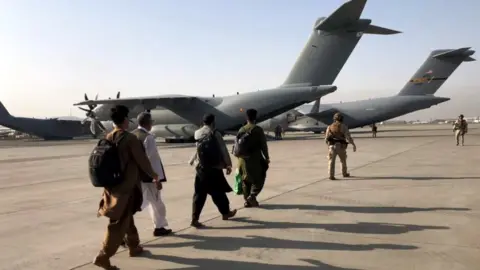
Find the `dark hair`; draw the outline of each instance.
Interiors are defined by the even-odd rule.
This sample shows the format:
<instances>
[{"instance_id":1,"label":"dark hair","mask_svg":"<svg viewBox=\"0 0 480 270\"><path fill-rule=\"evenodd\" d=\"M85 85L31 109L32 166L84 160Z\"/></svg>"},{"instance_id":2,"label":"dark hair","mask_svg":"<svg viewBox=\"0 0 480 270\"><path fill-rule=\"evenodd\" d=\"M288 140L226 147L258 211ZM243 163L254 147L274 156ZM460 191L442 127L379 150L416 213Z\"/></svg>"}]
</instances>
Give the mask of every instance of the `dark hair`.
<instances>
[{"instance_id":1,"label":"dark hair","mask_svg":"<svg viewBox=\"0 0 480 270\"><path fill-rule=\"evenodd\" d=\"M120 105L118 105L111 109L110 117L112 121L113 121L115 125L120 125L128 118L129 110L126 106Z\"/></svg>"},{"instance_id":2,"label":"dark hair","mask_svg":"<svg viewBox=\"0 0 480 270\"><path fill-rule=\"evenodd\" d=\"M253 109L248 109L246 112L247 120L251 122L255 121L257 117L257 110Z\"/></svg>"},{"instance_id":3,"label":"dark hair","mask_svg":"<svg viewBox=\"0 0 480 270\"><path fill-rule=\"evenodd\" d=\"M140 126L144 126L148 125L152 123L152 117L150 113L146 112L143 112L139 114L137 118L137 121Z\"/></svg>"},{"instance_id":4,"label":"dark hair","mask_svg":"<svg viewBox=\"0 0 480 270\"><path fill-rule=\"evenodd\" d=\"M203 123L206 125L211 125L215 120L215 116L212 114L205 114L203 117Z\"/></svg>"}]
</instances>

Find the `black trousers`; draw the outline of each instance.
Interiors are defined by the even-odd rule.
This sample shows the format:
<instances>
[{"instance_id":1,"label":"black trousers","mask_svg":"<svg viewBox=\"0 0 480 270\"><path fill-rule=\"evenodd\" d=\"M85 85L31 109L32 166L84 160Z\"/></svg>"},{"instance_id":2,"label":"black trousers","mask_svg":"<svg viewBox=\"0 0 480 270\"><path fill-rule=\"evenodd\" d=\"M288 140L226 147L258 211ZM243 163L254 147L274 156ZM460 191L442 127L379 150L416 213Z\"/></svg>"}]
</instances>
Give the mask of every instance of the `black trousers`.
<instances>
[{"instance_id":1,"label":"black trousers","mask_svg":"<svg viewBox=\"0 0 480 270\"><path fill-rule=\"evenodd\" d=\"M265 178L261 178L254 182L242 181L243 196L245 200L246 201L250 196L253 197L257 197L263 189L265 182Z\"/></svg>"},{"instance_id":2,"label":"black trousers","mask_svg":"<svg viewBox=\"0 0 480 270\"><path fill-rule=\"evenodd\" d=\"M194 190L192 210L192 220L199 220L202 211L206 201L208 195L211 196L214 203L217 207L219 211L222 215L227 215L230 211L229 199L225 193L230 191L227 189L231 187L229 187L222 170L218 169L197 169L197 173L195 177ZM223 182L225 182L227 186L226 188Z\"/></svg>"}]
</instances>

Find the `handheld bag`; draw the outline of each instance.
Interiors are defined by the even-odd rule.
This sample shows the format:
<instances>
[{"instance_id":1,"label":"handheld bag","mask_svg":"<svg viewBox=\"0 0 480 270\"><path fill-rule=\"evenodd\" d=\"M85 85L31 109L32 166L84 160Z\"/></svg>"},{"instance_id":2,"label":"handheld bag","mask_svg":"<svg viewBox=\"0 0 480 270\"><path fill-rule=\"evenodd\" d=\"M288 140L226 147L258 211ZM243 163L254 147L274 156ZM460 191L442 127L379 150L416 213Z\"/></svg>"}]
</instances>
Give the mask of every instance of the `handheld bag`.
<instances>
[{"instance_id":1,"label":"handheld bag","mask_svg":"<svg viewBox=\"0 0 480 270\"><path fill-rule=\"evenodd\" d=\"M114 142L101 138L91 153L89 159L89 174L92 185L95 187L111 188L119 184L123 181L123 174L120 161L118 149L118 143L122 140L125 135L123 135Z\"/></svg>"},{"instance_id":2,"label":"handheld bag","mask_svg":"<svg viewBox=\"0 0 480 270\"><path fill-rule=\"evenodd\" d=\"M237 168L234 175L235 183L233 189L235 194L238 195L243 195L242 178L238 168Z\"/></svg>"}]
</instances>

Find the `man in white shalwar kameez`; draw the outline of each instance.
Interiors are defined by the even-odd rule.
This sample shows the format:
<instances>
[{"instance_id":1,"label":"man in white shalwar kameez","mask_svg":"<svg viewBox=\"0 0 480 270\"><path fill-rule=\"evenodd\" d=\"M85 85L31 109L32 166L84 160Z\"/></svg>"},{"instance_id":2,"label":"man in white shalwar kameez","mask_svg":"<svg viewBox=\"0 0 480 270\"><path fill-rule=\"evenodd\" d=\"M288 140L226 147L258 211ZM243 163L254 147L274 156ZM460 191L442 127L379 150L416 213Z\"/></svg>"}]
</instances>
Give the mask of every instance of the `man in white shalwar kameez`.
<instances>
[{"instance_id":1,"label":"man in white shalwar kameez","mask_svg":"<svg viewBox=\"0 0 480 270\"><path fill-rule=\"evenodd\" d=\"M143 198L142 210L147 208L150 214L154 225L154 229L153 236L164 236L172 233L172 230L168 228L168 223L166 217L166 208L161 196L162 183L167 181L165 172L156 144L155 137L150 132L153 122L151 115L152 114L144 112L137 117L138 124L139 126L133 133L142 141L148 158L154 171L158 174L160 180L156 183L153 183L149 177L144 175L141 175Z\"/></svg>"}]
</instances>

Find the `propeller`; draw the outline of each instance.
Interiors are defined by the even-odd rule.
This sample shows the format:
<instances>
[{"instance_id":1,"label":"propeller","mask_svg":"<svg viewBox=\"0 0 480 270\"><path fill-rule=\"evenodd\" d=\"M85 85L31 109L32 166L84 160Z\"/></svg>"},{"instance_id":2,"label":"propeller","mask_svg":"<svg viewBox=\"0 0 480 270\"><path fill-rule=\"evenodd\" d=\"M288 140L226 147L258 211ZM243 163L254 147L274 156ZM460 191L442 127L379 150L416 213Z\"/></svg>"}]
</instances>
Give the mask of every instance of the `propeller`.
<instances>
[{"instance_id":1,"label":"propeller","mask_svg":"<svg viewBox=\"0 0 480 270\"><path fill-rule=\"evenodd\" d=\"M93 135L97 135L97 127L99 128L101 132L105 133L106 129L102 123L98 119L94 111L94 109L98 106L96 104L92 105L88 105L88 109L80 107L78 108L86 112L86 117L82 122L83 125L86 121L90 121L90 130ZM84 94L84 98L86 101L90 101L86 93ZM96 101L98 98L98 94L96 94L95 99ZM119 96L119 93L116 95Z\"/></svg>"}]
</instances>

